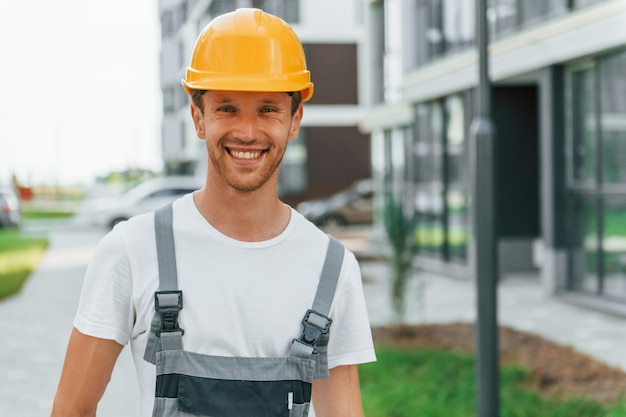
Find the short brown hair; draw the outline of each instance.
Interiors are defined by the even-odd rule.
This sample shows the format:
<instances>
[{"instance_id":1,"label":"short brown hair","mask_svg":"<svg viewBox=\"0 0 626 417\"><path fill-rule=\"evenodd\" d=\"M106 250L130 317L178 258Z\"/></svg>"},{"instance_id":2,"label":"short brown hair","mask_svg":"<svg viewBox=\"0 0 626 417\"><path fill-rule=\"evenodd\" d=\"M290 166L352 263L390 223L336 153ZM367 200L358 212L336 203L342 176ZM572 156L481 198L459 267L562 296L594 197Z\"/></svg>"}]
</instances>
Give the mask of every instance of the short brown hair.
<instances>
[{"instance_id":1,"label":"short brown hair","mask_svg":"<svg viewBox=\"0 0 626 417\"><path fill-rule=\"evenodd\" d=\"M190 93L192 101L201 111L203 114L204 108L202 97L207 90L191 90ZM291 111L292 116L297 111L302 101L302 95L300 91L295 92L291 92L287 93L291 96L292 100Z\"/></svg>"}]
</instances>

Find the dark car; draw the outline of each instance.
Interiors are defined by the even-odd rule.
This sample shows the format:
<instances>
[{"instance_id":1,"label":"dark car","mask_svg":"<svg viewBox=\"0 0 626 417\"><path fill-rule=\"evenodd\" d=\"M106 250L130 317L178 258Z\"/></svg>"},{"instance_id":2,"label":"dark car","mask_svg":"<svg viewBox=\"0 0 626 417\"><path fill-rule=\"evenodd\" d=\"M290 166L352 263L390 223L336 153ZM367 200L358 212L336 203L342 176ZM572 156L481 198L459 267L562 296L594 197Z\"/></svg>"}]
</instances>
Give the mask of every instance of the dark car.
<instances>
[{"instance_id":1,"label":"dark car","mask_svg":"<svg viewBox=\"0 0 626 417\"><path fill-rule=\"evenodd\" d=\"M297 205L296 209L308 219L315 224L319 226L341 226L363 224L368 224L372 222L373 216L373 183L371 179L357 181L353 185L346 189L336 193L327 198L314 200L305 201Z\"/></svg>"},{"instance_id":2,"label":"dark car","mask_svg":"<svg viewBox=\"0 0 626 417\"><path fill-rule=\"evenodd\" d=\"M0 228L20 228L20 202L16 193L9 187L0 187Z\"/></svg>"}]
</instances>

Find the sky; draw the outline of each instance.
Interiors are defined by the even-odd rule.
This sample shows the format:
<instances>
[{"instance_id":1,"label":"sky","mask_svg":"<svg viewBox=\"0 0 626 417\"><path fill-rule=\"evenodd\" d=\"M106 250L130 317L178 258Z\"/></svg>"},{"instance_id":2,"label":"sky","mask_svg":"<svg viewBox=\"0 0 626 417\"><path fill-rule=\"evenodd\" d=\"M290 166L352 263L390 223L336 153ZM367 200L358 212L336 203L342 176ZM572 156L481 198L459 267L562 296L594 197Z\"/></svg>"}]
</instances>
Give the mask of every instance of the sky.
<instances>
[{"instance_id":1,"label":"sky","mask_svg":"<svg viewBox=\"0 0 626 417\"><path fill-rule=\"evenodd\" d=\"M131 167L159 170L161 166L160 142L161 98L159 83L160 24L158 18L158 2L154 0L0 0L0 183L9 183L13 174L22 183L28 185L50 184L55 185L89 184L98 176Z\"/></svg>"}]
</instances>

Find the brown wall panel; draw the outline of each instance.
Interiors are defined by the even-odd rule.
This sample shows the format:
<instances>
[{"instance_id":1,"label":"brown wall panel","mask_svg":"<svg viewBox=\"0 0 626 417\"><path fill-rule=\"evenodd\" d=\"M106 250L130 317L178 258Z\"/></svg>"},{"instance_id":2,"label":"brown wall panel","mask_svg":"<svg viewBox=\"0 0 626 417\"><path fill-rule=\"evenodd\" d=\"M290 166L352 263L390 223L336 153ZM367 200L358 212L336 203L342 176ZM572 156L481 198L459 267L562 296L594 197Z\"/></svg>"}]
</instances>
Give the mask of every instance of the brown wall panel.
<instances>
[{"instance_id":1,"label":"brown wall panel","mask_svg":"<svg viewBox=\"0 0 626 417\"><path fill-rule=\"evenodd\" d=\"M357 49L355 44L305 44L307 62L315 89L311 104L358 104L357 81Z\"/></svg>"},{"instance_id":2,"label":"brown wall panel","mask_svg":"<svg viewBox=\"0 0 626 417\"><path fill-rule=\"evenodd\" d=\"M312 127L307 129L308 163L309 195L314 197L328 195L349 185L357 179L367 178L371 177L370 142L369 136L360 133L356 127Z\"/></svg>"}]
</instances>

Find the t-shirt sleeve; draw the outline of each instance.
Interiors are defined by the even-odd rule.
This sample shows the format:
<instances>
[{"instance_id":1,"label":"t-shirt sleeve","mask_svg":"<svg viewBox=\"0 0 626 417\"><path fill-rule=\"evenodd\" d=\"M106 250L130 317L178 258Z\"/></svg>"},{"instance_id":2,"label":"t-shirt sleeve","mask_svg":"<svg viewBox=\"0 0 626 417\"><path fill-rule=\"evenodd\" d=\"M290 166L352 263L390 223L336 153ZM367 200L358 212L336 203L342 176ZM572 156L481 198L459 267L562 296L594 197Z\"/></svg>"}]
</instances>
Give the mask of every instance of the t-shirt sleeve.
<instances>
[{"instance_id":1,"label":"t-shirt sleeve","mask_svg":"<svg viewBox=\"0 0 626 417\"><path fill-rule=\"evenodd\" d=\"M331 310L332 323L329 338L328 353L329 369L342 365L348 365L372 362L376 361L376 357L372 338L372 334L364 296L360 268L352 252L346 251L340 279L338 283Z\"/></svg>"},{"instance_id":2,"label":"t-shirt sleeve","mask_svg":"<svg viewBox=\"0 0 626 417\"><path fill-rule=\"evenodd\" d=\"M133 325L132 286L131 271L122 233L118 226L104 237L98 245L88 266L85 275L74 325L81 333L100 338L115 340L118 343L124 345L128 343Z\"/></svg>"}]
</instances>

